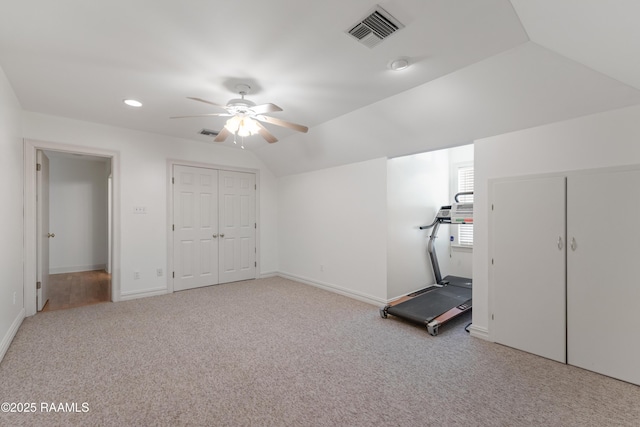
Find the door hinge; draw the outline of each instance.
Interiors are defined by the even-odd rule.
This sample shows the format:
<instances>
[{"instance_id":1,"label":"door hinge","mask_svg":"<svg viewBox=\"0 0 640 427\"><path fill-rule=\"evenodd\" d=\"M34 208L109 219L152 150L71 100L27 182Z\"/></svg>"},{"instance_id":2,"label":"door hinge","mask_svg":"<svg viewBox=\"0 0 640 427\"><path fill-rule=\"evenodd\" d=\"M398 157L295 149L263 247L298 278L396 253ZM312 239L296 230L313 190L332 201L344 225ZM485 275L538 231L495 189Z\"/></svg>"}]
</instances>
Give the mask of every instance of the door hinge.
<instances>
[{"instance_id":1,"label":"door hinge","mask_svg":"<svg viewBox=\"0 0 640 427\"><path fill-rule=\"evenodd\" d=\"M42 165L39 163L37 163L36 166L36 171L41 171Z\"/></svg>"},{"instance_id":2,"label":"door hinge","mask_svg":"<svg viewBox=\"0 0 640 427\"><path fill-rule=\"evenodd\" d=\"M494 265L494 260L492 257L491 264Z\"/></svg>"},{"instance_id":3,"label":"door hinge","mask_svg":"<svg viewBox=\"0 0 640 427\"><path fill-rule=\"evenodd\" d=\"M491 320L494 320L494 314L491 315Z\"/></svg>"},{"instance_id":4,"label":"door hinge","mask_svg":"<svg viewBox=\"0 0 640 427\"><path fill-rule=\"evenodd\" d=\"M254 262L254 266L257 267L257 262L258 261Z\"/></svg>"},{"instance_id":5,"label":"door hinge","mask_svg":"<svg viewBox=\"0 0 640 427\"><path fill-rule=\"evenodd\" d=\"M257 229L257 223L254 223L254 229Z\"/></svg>"},{"instance_id":6,"label":"door hinge","mask_svg":"<svg viewBox=\"0 0 640 427\"><path fill-rule=\"evenodd\" d=\"M492 203L491 208L492 212L494 210L494 206Z\"/></svg>"},{"instance_id":7,"label":"door hinge","mask_svg":"<svg viewBox=\"0 0 640 427\"><path fill-rule=\"evenodd\" d=\"M172 227L172 231L175 231L175 224L173 224Z\"/></svg>"},{"instance_id":8,"label":"door hinge","mask_svg":"<svg viewBox=\"0 0 640 427\"><path fill-rule=\"evenodd\" d=\"M175 278L175 272L172 272L172 278Z\"/></svg>"},{"instance_id":9,"label":"door hinge","mask_svg":"<svg viewBox=\"0 0 640 427\"><path fill-rule=\"evenodd\" d=\"M36 289L41 289L42 285L42 284L39 280L36 284Z\"/></svg>"},{"instance_id":10,"label":"door hinge","mask_svg":"<svg viewBox=\"0 0 640 427\"><path fill-rule=\"evenodd\" d=\"M257 190L257 184L254 184L254 190Z\"/></svg>"},{"instance_id":11,"label":"door hinge","mask_svg":"<svg viewBox=\"0 0 640 427\"><path fill-rule=\"evenodd\" d=\"M175 184L175 179L176 178L172 177L172 184Z\"/></svg>"}]
</instances>

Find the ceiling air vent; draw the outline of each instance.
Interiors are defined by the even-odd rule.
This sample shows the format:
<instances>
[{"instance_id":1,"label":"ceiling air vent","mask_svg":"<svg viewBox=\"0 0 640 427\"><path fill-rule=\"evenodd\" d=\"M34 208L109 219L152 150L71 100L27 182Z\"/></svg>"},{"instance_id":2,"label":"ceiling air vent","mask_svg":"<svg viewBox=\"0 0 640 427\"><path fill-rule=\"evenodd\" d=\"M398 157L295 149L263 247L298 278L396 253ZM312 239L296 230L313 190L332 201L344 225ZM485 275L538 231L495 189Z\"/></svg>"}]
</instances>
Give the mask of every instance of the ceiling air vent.
<instances>
[{"instance_id":1,"label":"ceiling air vent","mask_svg":"<svg viewBox=\"0 0 640 427\"><path fill-rule=\"evenodd\" d=\"M354 25L347 33L354 37L361 43L370 48L373 48L386 38L400 29L404 28L404 25L378 5L377 5L373 11L360 22Z\"/></svg>"},{"instance_id":2,"label":"ceiling air vent","mask_svg":"<svg viewBox=\"0 0 640 427\"><path fill-rule=\"evenodd\" d=\"M200 134L207 136L216 136L220 133L217 131L206 129L203 128L199 133Z\"/></svg>"}]
</instances>

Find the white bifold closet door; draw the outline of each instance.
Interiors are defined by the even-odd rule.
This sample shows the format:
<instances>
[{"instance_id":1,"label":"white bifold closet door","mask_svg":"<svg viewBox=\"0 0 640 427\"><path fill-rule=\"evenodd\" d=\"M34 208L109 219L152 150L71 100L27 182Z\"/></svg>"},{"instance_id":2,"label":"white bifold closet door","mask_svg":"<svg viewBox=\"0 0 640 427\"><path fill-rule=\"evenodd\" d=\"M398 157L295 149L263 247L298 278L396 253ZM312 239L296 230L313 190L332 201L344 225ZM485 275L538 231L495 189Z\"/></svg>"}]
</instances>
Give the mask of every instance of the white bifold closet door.
<instances>
[{"instance_id":1,"label":"white bifold closet door","mask_svg":"<svg viewBox=\"0 0 640 427\"><path fill-rule=\"evenodd\" d=\"M197 167L174 165L173 174L173 210L174 218L173 231L174 291L256 278L256 183L255 174Z\"/></svg>"},{"instance_id":2,"label":"white bifold closet door","mask_svg":"<svg viewBox=\"0 0 640 427\"><path fill-rule=\"evenodd\" d=\"M496 342L562 362L566 362L565 273L565 177L549 177L495 182L492 187L492 204L491 217L492 251L491 270L493 287L491 326L493 337Z\"/></svg>"},{"instance_id":3,"label":"white bifold closet door","mask_svg":"<svg viewBox=\"0 0 640 427\"><path fill-rule=\"evenodd\" d=\"M567 202L569 247L567 255L568 269L567 281L568 363L580 367L640 385L640 342L638 338L637 309L640 298L640 228L637 220L640 209L640 170L622 170L618 171L592 172L569 177Z\"/></svg>"},{"instance_id":4,"label":"white bifold closet door","mask_svg":"<svg viewBox=\"0 0 640 427\"><path fill-rule=\"evenodd\" d=\"M220 225L219 283L224 283L255 278L256 270L256 227L255 184L255 174L221 170L219 182Z\"/></svg>"},{"instance_id":5,"label":"white bifold closet door","mask_svg":"<svg viewBox=\"0 0 640 427\"><path fill-rule=\"evenodd\" d=\"M174 165L173 175L174 231L173 257L174 261L174 291L218 284L218 264L219 260L218 239L218 170L203 168Z\"/></svg>"}]
</instances>

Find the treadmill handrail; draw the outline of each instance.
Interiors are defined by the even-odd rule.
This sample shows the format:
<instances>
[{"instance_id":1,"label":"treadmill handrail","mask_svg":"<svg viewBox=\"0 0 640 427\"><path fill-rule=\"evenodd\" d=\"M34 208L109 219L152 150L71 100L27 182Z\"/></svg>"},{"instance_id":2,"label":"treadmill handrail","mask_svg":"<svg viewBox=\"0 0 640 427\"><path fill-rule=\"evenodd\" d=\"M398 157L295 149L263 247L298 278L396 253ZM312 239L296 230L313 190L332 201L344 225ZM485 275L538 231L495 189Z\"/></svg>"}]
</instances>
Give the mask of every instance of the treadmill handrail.
<instances>
[{"instance_id":1,"label":"treadmill handrail","mask_svg":"<svg viewBox=\"0 0 640 427\"><path fill-rule=\"evenodd\" d=\"M419 229L423 230L425 229L429 229L435 225L439 220L439 218L435 218L433 222L429 225L419 226Z\"/></svg>"},{"instance_id":2,"label":"treadmill handrail","mask_svg":"<svg viewBox=\"0 0 640 427\"><path fill-rule=\"evenodd\" d=\"M469 195L473 195L475 193L472 191L468 191L464 192L460 192L456 194L455 193L454 199L456 203L459 203L459 201L458 197L461 196Z\"/></svg>"}]
</instances>

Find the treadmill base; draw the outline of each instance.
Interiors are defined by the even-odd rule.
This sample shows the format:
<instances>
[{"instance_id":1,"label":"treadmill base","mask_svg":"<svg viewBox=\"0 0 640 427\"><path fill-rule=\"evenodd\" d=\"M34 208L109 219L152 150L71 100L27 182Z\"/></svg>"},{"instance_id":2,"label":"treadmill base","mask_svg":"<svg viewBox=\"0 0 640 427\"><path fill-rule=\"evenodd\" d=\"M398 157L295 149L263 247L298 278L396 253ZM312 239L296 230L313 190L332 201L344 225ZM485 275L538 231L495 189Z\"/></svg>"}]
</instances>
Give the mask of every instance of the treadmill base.
<instances>
[{"instance_id":1,"label":"treadmill base","mask_svg":"<svg viewBox=\"0 0 640 427\"><path fill-rule=\"evenodd\" d=\"M448 285L440 287L434 286L403 297L379 309L381 318L387 318L388 314L425 326L431 336L437 336L440 326L472 309L472 297L471 280L454 276L446 276L441 283L448 283Z\"/></svg>"}]
</instances>

